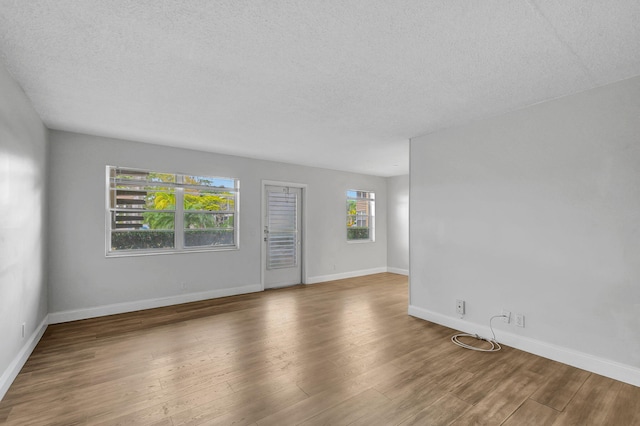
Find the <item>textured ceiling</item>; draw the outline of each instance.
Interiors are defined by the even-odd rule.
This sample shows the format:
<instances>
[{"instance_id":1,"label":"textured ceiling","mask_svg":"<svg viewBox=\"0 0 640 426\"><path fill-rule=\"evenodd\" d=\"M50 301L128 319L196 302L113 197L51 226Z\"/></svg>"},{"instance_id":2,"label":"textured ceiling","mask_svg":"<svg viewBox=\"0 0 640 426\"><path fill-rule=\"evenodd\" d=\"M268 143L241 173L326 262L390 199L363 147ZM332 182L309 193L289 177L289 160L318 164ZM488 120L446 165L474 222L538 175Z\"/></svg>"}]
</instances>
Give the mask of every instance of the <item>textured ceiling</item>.
<instances>
[{"instance_id":1,"label":"textured ceiling","mask_svg":"<svg viewBox=\"0 0 640 426\"><path fill-rule=\"evenodd\" d=\"M2 61L26 92L49 128L137 140L146 142L386 176L408 173L408 139L441 128L640 75L640 2L636 0L540 0L518 1L423 0L227 1L193 0L0 0L0 53Z\"/></svg>"}]
</instances>

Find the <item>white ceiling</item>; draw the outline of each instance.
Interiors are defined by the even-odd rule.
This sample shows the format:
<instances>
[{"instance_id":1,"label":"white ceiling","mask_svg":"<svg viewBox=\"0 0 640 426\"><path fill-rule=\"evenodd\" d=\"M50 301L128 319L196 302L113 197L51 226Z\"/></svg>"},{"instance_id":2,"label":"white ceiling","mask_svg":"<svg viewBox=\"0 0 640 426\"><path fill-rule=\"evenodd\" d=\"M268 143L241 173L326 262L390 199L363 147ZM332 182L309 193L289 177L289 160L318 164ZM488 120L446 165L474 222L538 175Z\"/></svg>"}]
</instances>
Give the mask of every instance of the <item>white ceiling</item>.
<instances>
[{"instance_id":1,"label":"white ceiling","mask_svg":"<svg viewBox=\"0 0 640 426\"><path fill-rule=\"evenodd\" d=\"M408 174L408 139L434 130L640 75L640 0L530 0L526 1L422 0L265 0L261 1L159 0L0 0L0 53L2 61L28 95L49 128L137 140L147 142L385 176Z\"/></svg>"}]
</instances>

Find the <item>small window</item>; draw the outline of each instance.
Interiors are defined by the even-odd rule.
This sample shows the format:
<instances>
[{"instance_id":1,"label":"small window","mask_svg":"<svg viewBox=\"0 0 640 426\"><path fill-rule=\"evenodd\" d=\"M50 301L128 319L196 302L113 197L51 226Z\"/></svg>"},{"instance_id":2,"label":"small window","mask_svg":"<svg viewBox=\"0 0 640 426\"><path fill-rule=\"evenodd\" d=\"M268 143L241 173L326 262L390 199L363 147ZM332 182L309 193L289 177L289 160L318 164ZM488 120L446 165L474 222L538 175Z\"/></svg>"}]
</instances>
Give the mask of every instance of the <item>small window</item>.
<instances>
[{"instance_id":1,"label":"small window","mask_svg":"<svg viewBox=\"0 0 640 426\"><path fill-rule=\"evenodd\" d=\"M230 248L237 248L237 211L239 183L237 179L177 174L107 166L108 182L107 188L108 200L107 254L157 253L196 250L210 250Z\"/></svg>"},{"instance_id":2,"label":"small window","mask_svg":"<svg viewBox=\"0 0 640 426\"><path fill-rule=\"evenodd\" d=\"M367 191L351 190L347 190L347 241L375 241L374 225L375 221L375 193Z\"/></svg>"}]
</instances>

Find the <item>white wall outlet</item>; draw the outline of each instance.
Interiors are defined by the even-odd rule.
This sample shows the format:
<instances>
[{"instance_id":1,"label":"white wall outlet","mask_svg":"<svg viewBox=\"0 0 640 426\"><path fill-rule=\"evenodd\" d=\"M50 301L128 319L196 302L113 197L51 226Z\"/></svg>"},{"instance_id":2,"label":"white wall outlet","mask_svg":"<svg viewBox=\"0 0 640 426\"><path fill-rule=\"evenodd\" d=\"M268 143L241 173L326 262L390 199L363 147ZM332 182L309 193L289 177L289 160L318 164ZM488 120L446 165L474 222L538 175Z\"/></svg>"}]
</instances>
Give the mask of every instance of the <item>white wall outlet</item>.
<instances>
[{"instance_id":1,"label":"white wall outlet","mask_svg":"<svg viewBox=\"0 0 640 426\"><path fill-rule=\"evenodd\" d=\"M525 318L523 314L515 314L515 322L516 326L524 328L525 326Z\"/></svg>"},{"instance_id":2,"label":"white wall outlet","mask_svg":"<svg viewBox=\"0 0 640 426\"><path fill-rule=\"evenodd\" d=\"M181 284L180 282L180 287L181 291L186 291L187 289L187 284L186 282L182 282Z\"/></svg>"},{"instance_id":3,"label":"white wall outlet","mask_svg":"<svg viewBox=\"0 0 640 426\"><path fill-rule=\"evenodd\" d=\"M502 309L502 320L506 323L510 323L511 317L511 312L505 309Z\"/></svg>"},{"instance_id":4,"label":"white wall outlet","mask_svg":"<svg viewBox=\"0 0 640 426\"><path fill-rule=\"evenodd\" d=\"M21 334L22 338L24 338L26 334L26 323L22 323L21 330Z\"/></svg>"},{"instance_id":5,"label":"white wall outlet","mask_svg":"<svg viewBox=\"0 0 640 426\"><path fill-rule=\"evenodd\" d=\"M457 314L462 315L466 314L465 313L465 301L460 299L459 299L457 300L456 301L456 310Z\"/></svg>"}]
</instances>

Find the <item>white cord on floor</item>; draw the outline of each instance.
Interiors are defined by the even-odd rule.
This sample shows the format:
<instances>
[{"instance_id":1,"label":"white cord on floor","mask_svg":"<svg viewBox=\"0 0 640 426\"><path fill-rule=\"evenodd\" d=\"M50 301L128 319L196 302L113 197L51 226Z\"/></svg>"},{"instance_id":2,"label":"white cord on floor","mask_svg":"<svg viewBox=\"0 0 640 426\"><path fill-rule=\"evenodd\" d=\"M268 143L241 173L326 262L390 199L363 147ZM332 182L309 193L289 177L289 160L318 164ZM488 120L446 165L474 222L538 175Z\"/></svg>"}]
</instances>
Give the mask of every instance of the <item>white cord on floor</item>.
<instances>
[{"instance_id":1,"label":"white cord on floor","mask_svg":"<svg viewBox=\"0 0 640 426\"><path fill-rule=\"evenodd\" d=\"M493 338L491 339L484 338L475 333L474 335L465 333L457 334L451 337L451 341L455 344L461 347L472 350L484 352L498 352L501 348L500 344L496 341L495 334L492 327L491 321L495 318L506 317L505 315L496 315L491 317L489 322L491 331ZM470 337L490 343L492 347L485 349L476 347L462 342L458 340L461 337Z\"/></svg>"}]
</instances>

